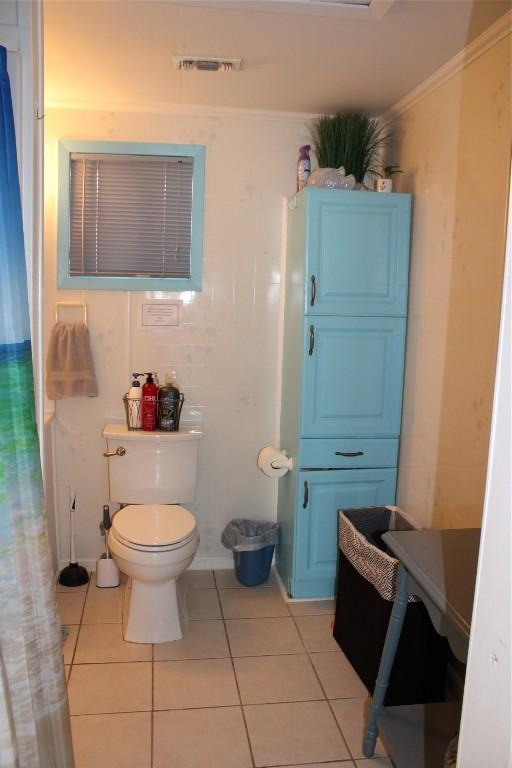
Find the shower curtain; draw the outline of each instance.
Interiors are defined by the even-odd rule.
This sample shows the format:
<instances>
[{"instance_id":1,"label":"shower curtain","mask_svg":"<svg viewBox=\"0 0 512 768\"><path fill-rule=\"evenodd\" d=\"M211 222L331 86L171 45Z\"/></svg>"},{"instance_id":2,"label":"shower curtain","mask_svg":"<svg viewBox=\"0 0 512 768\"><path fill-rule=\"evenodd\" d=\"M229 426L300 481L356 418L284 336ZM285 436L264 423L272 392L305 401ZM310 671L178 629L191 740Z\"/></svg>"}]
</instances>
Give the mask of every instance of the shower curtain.
<instances>
[{"instance_id":1,"label":"shower curtain","mask_svg":"<svg viewBox=\"0 0 512 768\"><path fill-rule=\"evenodd\" d=\"M60 638L60 626L55 607L52 572L44 512L38 442L36 429L27 286L12 104L7 69L7 51L0 45L0 768L70 768L74 767Z\"/></svg>"}]
</instances>

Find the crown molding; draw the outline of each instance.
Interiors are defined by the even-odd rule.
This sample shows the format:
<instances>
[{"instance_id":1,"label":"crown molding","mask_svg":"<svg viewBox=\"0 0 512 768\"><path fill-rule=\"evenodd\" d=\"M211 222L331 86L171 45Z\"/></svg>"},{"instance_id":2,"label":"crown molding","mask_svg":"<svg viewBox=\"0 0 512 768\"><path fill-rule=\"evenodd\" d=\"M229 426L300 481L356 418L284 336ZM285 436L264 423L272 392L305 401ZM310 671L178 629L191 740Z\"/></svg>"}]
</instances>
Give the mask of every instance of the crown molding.
<instances>
[{"instance_id":1,"label":"crown molding","mask_svg":"<svg viewBox=\"0 0 512 768\"><path fill-rule=\"evenodd\" d=\"M200 105L158 102L120 104L55 99L50 96L45 99L45 109L121 113L137 113L194 117L217 117L235 119L254 119L305 124L317 116L317 113L305 113L243 108L219 107Z\"/></svg>"},{"instance_id":2,"label":"crown molding","mask_svg":"<svg viewBox=\"0 0 512 768\"><path fill-rule=\"evenodd\" d=\"M371 21L378 21L389 11L395 0L370 0L366 2L360 2L348 0L175 0L179 4L191 4L206 7L276 14L290 14L311 16L330 17L340 19L353 19Z\"/></svg>"},{"instance_id":3,"label":"crown molding","mask_svg":"<svg viewBox=\"0 0 512 768\"><path fill-rule=\"evenodd\" d=\"M448 61L379 117L383 126L397 119L419 102L428 96L502 40L512 33L512 11L509 11L457 54Z\"/></svg>"}]
</instances>

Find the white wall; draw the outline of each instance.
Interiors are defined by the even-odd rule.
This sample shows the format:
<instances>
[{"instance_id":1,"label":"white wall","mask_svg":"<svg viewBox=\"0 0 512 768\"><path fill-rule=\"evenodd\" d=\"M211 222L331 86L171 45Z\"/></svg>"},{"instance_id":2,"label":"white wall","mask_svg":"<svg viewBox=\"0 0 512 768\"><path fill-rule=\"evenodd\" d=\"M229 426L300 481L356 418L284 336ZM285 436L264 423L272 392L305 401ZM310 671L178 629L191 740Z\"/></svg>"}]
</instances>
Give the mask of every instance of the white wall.
<instances>
[{"instance_id":1,"label":"white wall","mask_svg":"<svg viewBox=\"0 0 512 768\"><path fill-rule=\"evenodd\" d=\"M511 76L510 17L499 23L494 41L485 37L487 47L479 40L458 57L457 67L430 90L420 86L421 99L406 105L391 126L396 134L396 148L392 159L403 167L404 177L397 177L397 190L413 193L413 210L409 312L401 448L400 453L397 503L418 519L423 526L440 528L480 526L483 505L502 285L511 131Z\"/></svg>"},{"instance_id":2,"label":"white wall","mask_svg":"<svg viewBox=\"0 0 512 768\"><path fill-rule=\"evenodd\" d=\"M185 395L184 422L205 430L200 452L197 501L189 506L197 517L201 538L199 558L217 558L229 555L219 542L223 526L233 516L274 517L274 484L255 468L258 449L274 440L279 297L282 197L294 192L297 149L308 138L305 120L276 114L216 112L212 117L204 112L167 114L123 113L46 109L45 304L47 335L54 321L55 300L83 298L88 304L90 330L100 392L97 399L70 399L57 402L55 426L56 489L62 560L67 558L67 490L69 483L78 490L78 554L81 560L95 560L103 546L98 529L102 506L108 500L107 463L101 454L105 447L100 433L106 421L123 419L122 396L129 386L131 370L176 370ZM121 140L206 144L205 236L204 241L204 284L201 293L150 294L107 291L70 292L56 290L56 183L58 138ZM182 298L182 326L176 329L141 329L138 322L143 298ZM71 319L73 310L64 310Z\"/></svg>"}]
</instances>

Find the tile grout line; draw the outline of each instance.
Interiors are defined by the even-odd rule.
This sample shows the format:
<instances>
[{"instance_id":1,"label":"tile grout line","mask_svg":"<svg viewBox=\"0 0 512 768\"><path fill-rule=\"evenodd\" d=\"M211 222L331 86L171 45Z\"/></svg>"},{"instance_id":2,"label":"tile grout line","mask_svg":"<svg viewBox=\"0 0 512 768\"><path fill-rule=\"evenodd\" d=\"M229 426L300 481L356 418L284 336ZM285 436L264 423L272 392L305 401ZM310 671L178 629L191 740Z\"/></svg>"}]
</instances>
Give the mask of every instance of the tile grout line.
<instances>
[{"instance_id":1,"label":"tile grout line","mask_svg":"<svg viewBox=\"0 0 512 768\"><path fill-rule=\"evenodd\" d=\"M323 693L328 706L346 749L351 758L354 759L347 740L344 735L344 734L332 707L326 691L311 658L311 654L307 648L306 649L305 641L303 641L304 646L309 662L311 666ZM297 631L302 641L303 639L296 621L296 617L292 615L292 618Z\"/></svg>"},{"instance_id":2,"label":"tile grout line","mask_svg":"<svg viewBox=\"0 0 512 768\"><path fill-rule=\"evenodd\" d=\"M200 711L216 709L229 709L238 708L238 704L216 704L212 705L187 706L165 707L153 709L154 713L165 712L177 712ZM255 708L286 704L293 704L316 703L323 701L323 699L290 699L285 701L278 701L251 703L242 706L249 706ZM151 713L152 709L140 709L138 710L105 711L97 712L83 712L73 717L86 716L126 714L145 713ZM389 759L389 755L376 755L374 759L383 759L387 757ZM352 759L362 760L366 758L356 757ZM335 760L326 762L337 762ZM338 699L332 701L338 701Z\"/></svg>"},{"instance_id":3,"label":"tile grout line","mask_svg":"<svg viewBox=\"0 0 512 768\"><path fill-rule=\"evenodd\" d=\"M236 708L239 706L236 704L220 704L208 705L164 707L155 709L154 712L185 712L189 711ZM323 701L323 699L291 699L293 700L251 703L240 706L249 706L254 708L285 704L317 703ZM101 714L117 714L114 712L102 712ZM149 708L148 710L134 710L132 711L150 712ZM86 714L97 714L95 713L83 713Z\"/></svg>"},{"instance_id":4,"label":"tile grout line","mask_svg":"<svg viewBox=\"0 0 512 768\"><path fill-rule=\"evenodd\" d=\"M327 767L337 765L341 763L348 768L349 766L353 766L353 768L357 768L355 764L351 758L347 760L340 760L318 761L315 762L314 765L325 766ZM286 763L280 765L279 768L304 768L312 764L296 763ZM268 764L264 766L260 766L259 768L275 768L275 766Z\"/></svg>"},{"instance_id":5,"label":"tile grout line","mask_svg":"<svg viewBox=\"0 0 512 768\"><path fill-rule=\"evenodd\" d=\"M215 574L215 570L212 571L218 599L226 637L230 658L231 665L234 677L240 704L240 710L242 715L247 742L249 748L250 756L253 768L256 766L256 762L250 737L244 708L234 662L234 658L232 654L231 644L224 616L224 612L220 594Z\"/></svg>"},{"instance_id":6,"label":"tile grout line","mask_svg":"<svg viewBox=\"0 0 512 768\"><path fill-rule=\"evenodd\" d=\"M114 716L121 714L151 714L151 710L147 709L142 709L140 710L124 710L113 712L109 711L95 712L85 712L77 714L71 716L75 718L82 717L101 717L105 715L109 715Z\"/></svg>"},{"instance_id":7,"label":"tile grout line","mask_svg":"<svg viewBox=\"0 0 512 768\"><path fill-rule=\"evenodd\" d=\"M150 768L153 768L154 764L154 710L155 699L154 674L155 658L154 660L155 652L155 644L152 642L151 647L152 651L151 656L151 690L152 694L151 703L150 726Z\"/></svg>"},{"instance_id":8,"label":"tile grout line","mask_svg":"<svg viewBox=\"0 0 512 768\"><path fill-rule=\"evenodd\" d=\"M89 581L87 582L87 586L84 591L85 597L84 599L80 616L80 620L78 624L78 629L74 647L71 659L69 666L69 675L66 680L66 692L71 678L75 658L77 650L78 643L82 626L83 617L91 583L92 576L92 572L89 572Z\"/></svg>"}]
</instances>

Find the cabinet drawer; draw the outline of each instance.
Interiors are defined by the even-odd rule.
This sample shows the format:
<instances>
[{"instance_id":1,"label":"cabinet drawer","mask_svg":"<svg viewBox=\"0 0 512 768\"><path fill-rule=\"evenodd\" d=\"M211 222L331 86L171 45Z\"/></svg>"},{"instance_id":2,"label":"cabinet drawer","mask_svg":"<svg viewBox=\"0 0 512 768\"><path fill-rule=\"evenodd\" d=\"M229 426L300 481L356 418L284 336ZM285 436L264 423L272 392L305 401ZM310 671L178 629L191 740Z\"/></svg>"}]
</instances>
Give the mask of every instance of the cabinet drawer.
<instances>
[{"instance_id":1,"label":"cabinet drawer","mask_svg":"<svg viewBox=\"0 0 512 768\"><path fill-rule=\"evenodd\" d=\"M374 467L397 467L399 439L369 439L331 438L329 439L300 439L299 456L299 467L306 469L344 469Z\"/></svg>"}]
</instances>

